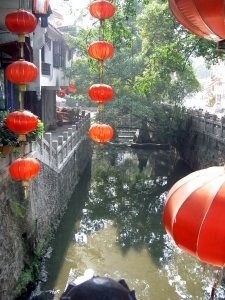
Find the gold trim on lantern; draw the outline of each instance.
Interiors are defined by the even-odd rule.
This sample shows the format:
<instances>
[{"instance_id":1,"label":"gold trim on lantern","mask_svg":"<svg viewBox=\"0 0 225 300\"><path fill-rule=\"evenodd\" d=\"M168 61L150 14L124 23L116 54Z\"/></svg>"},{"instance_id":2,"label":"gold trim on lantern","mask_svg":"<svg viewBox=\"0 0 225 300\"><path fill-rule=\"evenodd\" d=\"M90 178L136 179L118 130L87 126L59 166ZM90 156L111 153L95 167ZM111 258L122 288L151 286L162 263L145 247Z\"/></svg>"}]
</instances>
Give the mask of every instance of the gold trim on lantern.
<instances>
[{"instance_id":1,"label":"gold trim on lantern","mask_svg":"<svg viewBox=\"0 0 225 300\"><path fill-rule=\"evenodd\" d=\"M18 42L23 43L25 43L25 35L21 34L18 34Z\"/></svg>"},{"instance_id":2,"label":"gold trim on lantern","mask_svg":"<svg viewBox=\"0 0 225 300\"><path fill-rule=\"evenodd\" d=\"M20 140L18 141L26 141L26 135L24 134L20 134L18 139Z\"/></svg>"},{"instance_id":3,"label":"gold trim on lantern","mask_svg":"<svg viewBox=\"0 0 225 300\"><path fill-rule=\"evenodd\" d=\"M104 104L105 103L101 102L99 103L98 104L98 110L103 110L104 108Z\"/></svg>"},{"instance_id":4,"label":"gold trim on lantern","mask_svg":"<svg viewBox=\"0 0 225 300\"><path fill-rule=\"evenodd\" d=\"M26 84L19 84L19 91L22 91L20 92L25 91L26 91Z\"/></svg>"}]
</instances>

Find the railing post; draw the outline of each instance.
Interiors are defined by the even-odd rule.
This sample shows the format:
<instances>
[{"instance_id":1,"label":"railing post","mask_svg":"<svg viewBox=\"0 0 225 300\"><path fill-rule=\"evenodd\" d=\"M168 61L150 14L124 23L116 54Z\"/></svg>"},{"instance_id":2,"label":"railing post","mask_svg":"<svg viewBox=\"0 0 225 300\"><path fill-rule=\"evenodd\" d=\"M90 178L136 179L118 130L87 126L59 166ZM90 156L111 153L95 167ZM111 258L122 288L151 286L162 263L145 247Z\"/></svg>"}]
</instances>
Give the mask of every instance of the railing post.
<instances>
[{"instance_id":1,"label":"railing post","mask_svg":"<svg viewBox=\"0 0 225 300\"><path fill-rule=\"evenodd\" d=\"M57 168L59 163L58 162L58 142L56 141L52 141L52 146L56 151L56 157L55 155L56 159L55 157L56 161L56 166Z\"/></svg>"},{"instance_id":2,"label":"railing post","mask_svg":"<svg viewBox=\"0 0 225 300\"><path fill-rule=\"evenodd\" d=\"M63 132L63 140L66 141L66 156L68 156L68 132Z\"/></svg>"},{"instance_id":3,"label":"railing post","mask_svg":"<svg viewBox=\"0 0 225 300\"><path fill-rule=\"evenodd\" d=\"M72 147L74 147L75 146L77 142L76 139L76 125L72 125Z\"/></svg>"},{"instance_id":4,"label":"railing post","mask_svg":"<svg viewBox=\"0 0 225 300\"><path fill-rule=\"evenodd\" d=\"M63 147L63 136L58 136L58 145L60 149L59 150L58 155L60 159L60 155L61 157L61 158L59 162L62 163L64 159L63 149L62 145Z\"/></svg>"},{"instance_id":5,"label":"railing post","mask_svg":"<svg viewBox=\"0 0 225 300\"><path fill-rule=\"evenodd\" d=\"M52 161L52 134L50 133L44 133L44 137L45 139L49 144L49 163L53 162ZM43 149L43 139L42 141L42 147L41 145L42 149ZM43 154L43 150L42 151L42 156Z\"/></svg>"}]
</instances>

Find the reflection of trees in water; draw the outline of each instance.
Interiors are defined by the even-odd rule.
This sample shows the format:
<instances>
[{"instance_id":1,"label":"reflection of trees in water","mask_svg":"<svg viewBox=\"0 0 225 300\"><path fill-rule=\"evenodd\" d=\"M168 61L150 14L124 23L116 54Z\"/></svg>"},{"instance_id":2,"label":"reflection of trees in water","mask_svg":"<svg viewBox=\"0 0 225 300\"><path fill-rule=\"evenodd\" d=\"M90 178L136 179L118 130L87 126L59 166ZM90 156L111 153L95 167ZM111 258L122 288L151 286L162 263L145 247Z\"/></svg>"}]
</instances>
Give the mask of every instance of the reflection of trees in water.
<instances>
[{"instance_id":1,"label":"reflection of trees in water","mask_svg":"<svg viewBox=\"0 0 225 300\"><path fill-rule=\"evenodd\" d=\"M196 290L196 285L199 285L199 296L202 288L208 300L213 276L213 269L209 272L205 272L199 261L177 248L171 239L165 232L162 222L162 216L164 204L167 192L176 181L190 173L192 171L180 159L173 166L173 156L169 157L170 153L166 151L138 151L130 152L127 150L121 150L112 152L106 148L96 152L96 159L93 163L91 184L89 192L89 200L86 204L86 213L83 217L81 224L85 233L93 233L100 229L104 228L106 222L110 219L117 230L117 234L118 244L122 253L125 255L131 248L138 252L147 247L152 260L158 266L160 271L167 277L170 284L176 287L176 293L182 298L188 298L185 296L194 294ZM217 291L218 299L225 299L223 287L219 287Z\"/></svg>"},{"instance_id":2,"label":"reflection of trees in water","mask_svg":"<svg viewBox=\"0 0 225 300\"><path fill-rule=\"evenodd\" d=\"M111 149L104 147L96 149L92 170L92 179L89 194L89 200L86 205L87 213L81 223L90 225L88 229L90 233L90 227L98 229L103 227L103 220L112 220L114 225L117 229L118 236L118 240L121 250L124 254L131 248L139 251L147 246L148 249L156 263L159 263L159 258L163 256L163 236L165 233L162 223L162 212L166 195L168 189L167 180L168 171L170 167L168 157L168 152L162 151L155 152L153 151L134 151L119 149Z\"/></svg>"}]
</instances>

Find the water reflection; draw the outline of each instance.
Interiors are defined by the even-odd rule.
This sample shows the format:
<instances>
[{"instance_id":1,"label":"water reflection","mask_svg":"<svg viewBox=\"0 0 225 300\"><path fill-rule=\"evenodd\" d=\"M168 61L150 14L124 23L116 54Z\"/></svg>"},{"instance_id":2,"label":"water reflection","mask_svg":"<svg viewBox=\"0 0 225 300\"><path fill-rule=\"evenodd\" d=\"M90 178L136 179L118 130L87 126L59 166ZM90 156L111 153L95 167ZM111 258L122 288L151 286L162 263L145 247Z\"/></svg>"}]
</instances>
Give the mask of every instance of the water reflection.
<instances>
[{"instance_id":1,"label":"water reflection","mask_svg":"<svg viewBox=\"0 0 225 300\"><path fill-rule=\"evenodd\" d=\"M91 170L91 176L84 175L71 200L68 211L65 215L55 239L51 245L53 249L52 257L46 261L46 269L49 273L49 278L47 282L40 285L40 296L30 299L59 299L67 283L84 274L85 270L90 269L98 276L108 276L116 280L124 278L131 289L135 289L138 300L155 299L165 300L188 299L209 299L210 291L215 275L214 267L205 267L195 259L178 249L167 235L162 224L162 214L166 195L171 186L180 178L192 171L182 162L175 163L174 153L167 151L132 151L125 149L115 149L106 147L95 149ZM225 299L223 288L219 288L215 299Z\"/></svg>"}]
</instances>

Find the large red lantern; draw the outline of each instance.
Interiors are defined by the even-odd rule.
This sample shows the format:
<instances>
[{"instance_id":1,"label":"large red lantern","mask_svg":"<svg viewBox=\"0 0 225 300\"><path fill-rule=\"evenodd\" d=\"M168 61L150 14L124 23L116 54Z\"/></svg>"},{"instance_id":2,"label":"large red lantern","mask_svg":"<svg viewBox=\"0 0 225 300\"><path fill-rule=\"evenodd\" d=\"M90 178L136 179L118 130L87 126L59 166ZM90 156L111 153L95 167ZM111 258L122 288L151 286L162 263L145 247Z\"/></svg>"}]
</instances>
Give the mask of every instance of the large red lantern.
<instances>
[{"instance_id":1,"label":"large red lantern","mask_svg":"<svg viewBox=\"0 0 225 300\"><path fill-rule=\"evenodd\" d=\"M25 35L34 31L37 25L37 20L35 16L31 13L22 9L18 9L20 10L14 11L6 15L5 20L5 24L8 30L11 32L18 34L18 41L21 42L25 42Z\"/></svg>"},{"instance_id":2,"label":"large red lantern","mask_svg":"<svg viewBox=\"0 0 225 300\"><path fill-rule=\"evenodd\" d=\"M92 124L88 132L90 138L95 141L101 144L107 142L112 139L114 132L111 126L105 124L99 123L94 123L96 124Z\"/></svg>"},{"instance_id":3,"label":"large red lantern","mask_svg":"<svg viewBox=\"0 0 225 300\"><path fill-rule=\"evenodd\" d=\"M223 166L219 167L212 167L198 171L192 173L178 181L170 190L167 196L163 217L164 225L167 232L181 249L197 258L201 261L210 264L221 267L225 266L225 228L224 224L225 216L225 171Z\"/></svg>"},{"instance_id":4,"label":"large red lantern","mask_svg":"<svg viewBox=\"0 0 225 300\"><path fill-rule=\"evenodd\" d=\"M6 69L6 78L10 81L15 84L18 84L21 91L25 91L26 89L26 84L35 80L38 74L38 70L36 66L32 63L24 60L25 59L21 59L9 65Z\"/></svg>"},{"instance_id":5,"label":"large red lantern","mask_svg":"<svg viewBox=\"0 0 225 300\"><path fill-rule=\"evenodd\" d=\"M31 179L37 175L40 170L40 164L36 159L28 157L23 157L14 161L9 167L9 172L12 178L16 179L14 180L19 180L26 181Z\"/></svg>"},{"instance_id":6,"label":"large red lantern","mask_svg":"<svg viewBox=\"0 0 225 300\"><path fill-rule=\"evenodd\" d=\"M101 20L107 19L112 17L115 13L115 7L111 2L104 0L98 0L91 3L89 9L90 13L92 16Z\"/></svg>"},{"instance_id":7,"label":"large red lantern","mask_svg":"<svg viewBox=\"0 0 225 300\"><path fill-rule=\"evenodd\" d=\"M27 188L29 185L29 180L36 176L39 173L40 169L40 164L36 159L28 157L23 157L14 161L9 167L9 172L12 178L16 180L22 181L22 185L24 189L24 197L26 200L27 196Z\"/></svg>"},{"instance_id":8,"label":"large red lantern","mask_svg":"<svg viewBox=\"0 0 225 300\"><path fill-rule=\"evenodd\" d=\"M225 34L224 11L224 0L209 0L205 1L199 0L169 0L169 5L172 12L177 20L186 28L196 35L206 39L218 42L225 39Z\"/></svg>"},{"instance_id":9,"label":"large red lantern","mask_svg":"<svg viewBox=\"0 0 225 300\"><path fill-rule=\"evenodd\" d=\"M96 59L100 61L110 58L114 53L114 49L112 44L108 42L104 41L98 41L90 44L88 48L88 53L91 57Z\"/></svg>"},{"instance_id":10,"label":"large red lantern","mask_svg":"<svg viewBox=\"0 0 225 300\"><path fill-rule=\"evenodd\" d=\"M38 117L29 111L25 110L18 110L20 111L15 111L10 113L6 118L6 126L12 131L18 134L20 140L25 140L24 135L32 131L37 127L38 121Z\"/></svg>"},{"instance_id":11,"label":"large red lantern","mask_svg":"<svg viewBox=\"0 0 225 300\"><path fill-rule=\"evenodd\" d=\"M91 86L88 91L89 96L94 102L98 102L99 104L99 108L103 108L101 107L105 104L104 103L109 101L113 98L114 94L114 92L111 86L104 84L95 84Z\"/></svg>"}]
</instances>

